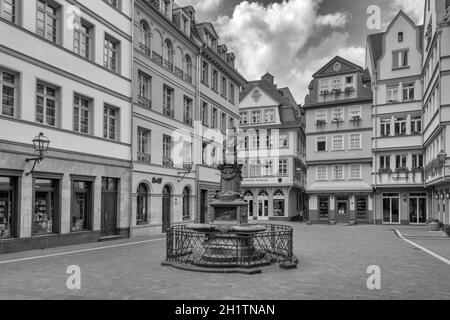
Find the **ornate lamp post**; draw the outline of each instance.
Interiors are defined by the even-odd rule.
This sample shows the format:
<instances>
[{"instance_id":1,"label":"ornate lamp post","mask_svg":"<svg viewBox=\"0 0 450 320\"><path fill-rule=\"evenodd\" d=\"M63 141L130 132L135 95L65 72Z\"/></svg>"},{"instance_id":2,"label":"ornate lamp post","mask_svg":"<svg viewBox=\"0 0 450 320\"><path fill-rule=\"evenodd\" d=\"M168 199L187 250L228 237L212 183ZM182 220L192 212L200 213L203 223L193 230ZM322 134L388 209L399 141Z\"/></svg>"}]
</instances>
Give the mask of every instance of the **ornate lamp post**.
<instances>
[{"instance_id":1,"label":"ornate lamp post","mask_svg":"<svg viewBox=\"0 0 450 320\"><path fill-rule=\"evenodd\" d=\"M42 132L32 140L35 151L39 154L39 156L35 158L27 158L25 162L34 161L33 167L32 168L30 172L26 173L27 176L33 173L36 166L39 163L44 159L44 154L48 151L49 143L50 145L50 141Z\"/></svg>"},{"instance_id":2,"label":"ornate lamp post","mask_svg":"<svg viewBox=\"0 0 450 320\"><path fill-rule=\"evenodd\" d=\"M193 162L188 162L190 163L185 163L183 166L183 168L185 171L178 172L178 175L183 175L177 182L179 183L185 179L186 175L188 175L192 173L193 166Z\"/></svg>"}]
</instances>

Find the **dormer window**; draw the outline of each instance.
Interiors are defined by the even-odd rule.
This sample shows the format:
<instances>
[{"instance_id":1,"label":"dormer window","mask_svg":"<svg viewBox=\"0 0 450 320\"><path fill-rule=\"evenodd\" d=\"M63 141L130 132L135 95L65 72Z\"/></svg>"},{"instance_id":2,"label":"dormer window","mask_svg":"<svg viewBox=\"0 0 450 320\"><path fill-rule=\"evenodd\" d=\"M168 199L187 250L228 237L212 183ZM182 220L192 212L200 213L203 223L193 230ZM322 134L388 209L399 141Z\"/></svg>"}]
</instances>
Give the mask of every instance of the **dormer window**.
<instances>
[{"instance_id":1,"label":"dormer window","mask_svg":"<svg viewBox=\"0 0 450 320\"><path fill-rule=\"evenodd\" d=\"M161 0L161 9L164 15L169 18L171 17L171 1L169 0Z\"/></svg>"},{"instance_id":2,"label":"dormer window","mask_svg":"<svg viewBox=\"0 0 450 320\"><path fill-rule=\"evenodd\" d=\"M404 38L403 32L399 32L398 35L398 41L399 43L403 42Z\"/></svg>"},{"instance_id":3,"label":"dormer window","mask_svg":"<svg viewBox=\"0 0 450 320\"><path fill-rule=\"evenodd\" d=\"M189 22L188 18L187 18L184 16L182 16L181 21L181 26L182 30L185 34L189 35Z\"/></svg>"}]
</instances>

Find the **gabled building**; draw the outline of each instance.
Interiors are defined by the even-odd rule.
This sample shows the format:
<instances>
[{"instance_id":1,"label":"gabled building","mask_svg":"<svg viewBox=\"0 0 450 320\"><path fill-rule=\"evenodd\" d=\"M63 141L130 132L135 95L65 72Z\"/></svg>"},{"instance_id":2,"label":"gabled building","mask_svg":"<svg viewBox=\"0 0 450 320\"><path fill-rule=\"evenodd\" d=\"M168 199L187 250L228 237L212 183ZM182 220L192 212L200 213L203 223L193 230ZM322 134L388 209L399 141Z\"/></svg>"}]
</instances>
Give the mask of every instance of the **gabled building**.
<instances>
[{"instance_id":1,"label":"gabled building","mask_svg":"<svg viewBox=\"0 0 450 320\"><path fill-rule=\"evenodd\" d=\"M371 80L369 71L349 61L337 56L315 73L309 87L309 93L306 97L304 108L306 112L306 149L308 170L307 175L307 190L309 201L309 222L342 223L373 222L371 174L372 170L372 97Z\"/></svg>"},{"instance_id":2,"label":"gabled building","mask_svg":"<svg viewBox=\"0 0 450 320\"><path fill-rule=\"evenodd\" d=\"M400 11L388 26L385 32L369 35L367 41L367 66L371 74L374 94L373 105L373 151L372 184L375 191L374 209L377 223L392 224L412 224L425 223L427 219L427 193L424 187L424 155L422 141L422 73L421 66L423 41L422 37L423 27L416 25L404 12Z\"/></svg>"},{"instance_id":3,"label":"gabled building","mask_svg":"<svg viewBox=\"0 0 450 320\"><path fill-rule=\"evenodd\" d=\"M305 213L305 186L306 182L305 145L305 119L301 108L296 102L288 88L278 88L274 82L274 77L267 72L259 81L251 81L245 86L240 99L240 140L238 156L243 165L243 178L242 187L245 199L249 204L248 210L249 220L299 220L303 218Z\"/></svg>"},{"instance_id":4,"label":"gabled building","mask_svg":"<svg viewBox=\"0 0 450 320\"><path fill-rule=\"evenodd\" d=\"M449 157L450 151L450 32L450 0L426 0L424 16L424 31L422 35L423 39L421 72L423 76L423 86L422 109L424 121L423 144L425 152L425 185L432 193L429 201L430 217L438 219L446 225L450 224L450 177Z\"/></svg>"}]
</instances>

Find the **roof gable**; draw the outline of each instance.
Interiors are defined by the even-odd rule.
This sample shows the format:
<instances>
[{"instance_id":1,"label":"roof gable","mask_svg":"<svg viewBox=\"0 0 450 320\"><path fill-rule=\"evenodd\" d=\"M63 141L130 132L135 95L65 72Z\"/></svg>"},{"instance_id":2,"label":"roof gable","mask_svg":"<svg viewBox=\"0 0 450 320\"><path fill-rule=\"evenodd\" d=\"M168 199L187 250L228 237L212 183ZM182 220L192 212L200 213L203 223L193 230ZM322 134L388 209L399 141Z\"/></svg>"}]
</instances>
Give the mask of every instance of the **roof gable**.
<instances>
[{"instance_id":1,"label":"roof gable","mask_svg":"<svg viewBox=\"0 0 450 320\"><path fill-rule=\"evenodd\" d=\"M246 95L242 97L240 104L240 108L251 108L255 107L274 106L278 106L280 103L270 94L265 90L259 86L253 86L247 93Z\"/></svg>"},{"instance_id":2,"label":"roof gable","mask_svg":"<svg viewBox=\"0 0 450 320\"><path fill-rule=\"evenodd\" d=\"M325 77L330 76L348 73L355 72L362 72L363 68L349 61L338 56L336 56L331 60L317 72L312 76L315 78ZM337 66L338 63L340 68L336 68L335 65Z\"/></svg>"}]
</instances>

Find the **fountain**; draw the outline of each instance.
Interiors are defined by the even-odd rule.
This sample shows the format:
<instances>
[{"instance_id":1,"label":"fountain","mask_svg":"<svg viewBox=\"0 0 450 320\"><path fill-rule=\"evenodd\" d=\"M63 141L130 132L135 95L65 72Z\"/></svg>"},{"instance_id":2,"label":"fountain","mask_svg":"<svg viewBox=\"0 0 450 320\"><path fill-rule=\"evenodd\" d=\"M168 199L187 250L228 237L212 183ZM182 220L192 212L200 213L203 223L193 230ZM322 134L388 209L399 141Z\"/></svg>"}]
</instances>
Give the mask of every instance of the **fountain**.
<instances>
[{"instance_id":1,"label":"fountain","mask_svg":"<svg viewBox=\"0 0 450 320\"><path fill-rule=\"evenodd\" d=\"M248 223L248 205L244 200L241 190L242 176L242 165L237 163L236 136L235 133L234 156L234 163L228 164L224 156L224 163L217 167L221 173L221 192L216 196L216 200L211 203L212 213L209 224L191 224L183 226L174 226L167 231L167 256L162 265L197 271L218 272L237 272L250 274L262 272L260 267L268 266L274 263L279 263L281 268L289 269L297 267L297 260L293 254L293 228L286 226L270 224L265 225Z\"/></svg>"}]
</instances>

